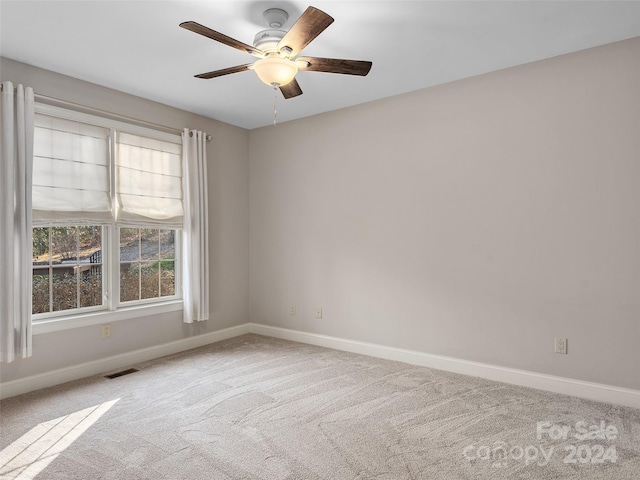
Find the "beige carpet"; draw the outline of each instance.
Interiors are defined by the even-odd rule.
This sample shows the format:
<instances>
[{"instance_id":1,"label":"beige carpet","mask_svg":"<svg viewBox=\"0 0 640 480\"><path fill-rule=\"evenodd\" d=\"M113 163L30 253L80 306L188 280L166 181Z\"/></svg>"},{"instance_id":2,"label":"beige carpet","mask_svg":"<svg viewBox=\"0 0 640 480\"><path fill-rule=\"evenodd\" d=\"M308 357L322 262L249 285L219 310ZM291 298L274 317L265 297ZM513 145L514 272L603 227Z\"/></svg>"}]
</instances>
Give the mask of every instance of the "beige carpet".
<instances>
[{"instance_id":1,"label":"beige carpet","mask_svg":"<svg viewBox=\"0 0 640 480\"><path fill-rule=\"evenodd\" d=\"M4 400L1 404L1 479L36 478L45 480L226 479L335 479L366 480L419 479L597 479L636 480L640 478L640 410L613 406L400 363L254 335L247 335L135 366L140 371L114 379L95 377Z\"/></svg>"}]
</instances>

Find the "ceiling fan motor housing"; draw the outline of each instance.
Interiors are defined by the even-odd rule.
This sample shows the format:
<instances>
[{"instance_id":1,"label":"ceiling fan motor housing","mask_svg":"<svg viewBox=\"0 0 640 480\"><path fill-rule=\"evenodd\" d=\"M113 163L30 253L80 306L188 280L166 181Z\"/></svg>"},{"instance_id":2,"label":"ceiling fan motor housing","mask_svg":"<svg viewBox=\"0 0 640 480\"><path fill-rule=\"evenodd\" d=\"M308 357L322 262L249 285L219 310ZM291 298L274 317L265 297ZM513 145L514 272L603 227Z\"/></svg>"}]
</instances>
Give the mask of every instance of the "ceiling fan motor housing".
<instances>
[{"instance_id":1,"label":"ceiling fan motor housing","mask_svg":"<svg viewBox=\"0 0 640 480\"><path fill-rule=\"evenodd\" d=\"M279 52L277 46L286 33L282 28L290 17L286 11L278 8L272 8L264 11L263 16L266 24L269 28L261 31L256 34L253 44L256 48L268 54L278 54Z\"/></svg>"},{"instance_id":2,"label":"ceiling fan motor housing","mask_svg":"<svg viewBox=\"0 0 640 480\"><path fill-rule=\"evenodd\" d=\"M282 30L276 29L266 29L268 30L263 30L257 33L254 39L253 46L262 51L266 53L278 53L277 46L281 39L285 36L286 32Z\"/></svg>"}]
</instances>

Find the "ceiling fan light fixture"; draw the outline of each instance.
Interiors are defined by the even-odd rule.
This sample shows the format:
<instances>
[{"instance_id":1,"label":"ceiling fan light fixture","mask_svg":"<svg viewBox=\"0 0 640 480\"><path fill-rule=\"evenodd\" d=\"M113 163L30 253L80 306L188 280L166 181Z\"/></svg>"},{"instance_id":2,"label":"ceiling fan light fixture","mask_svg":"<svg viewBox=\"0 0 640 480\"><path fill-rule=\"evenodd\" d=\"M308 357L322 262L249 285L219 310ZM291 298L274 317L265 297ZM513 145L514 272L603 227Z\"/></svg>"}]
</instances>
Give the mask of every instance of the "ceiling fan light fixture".
<instances>
[{"instance_id":1,"label":"ceiling fan light fixture","mask_svg":"<svg viewBox=\"0 0 640 480\"><path fill-rule=\"evenodd\" d=\"M295 77L298 71L297 65L292 61L282 58L273 56L258 60L253 65L253 69L262 82L270 86L283 86L291 82Z\"/></svg>"}]
</instances>

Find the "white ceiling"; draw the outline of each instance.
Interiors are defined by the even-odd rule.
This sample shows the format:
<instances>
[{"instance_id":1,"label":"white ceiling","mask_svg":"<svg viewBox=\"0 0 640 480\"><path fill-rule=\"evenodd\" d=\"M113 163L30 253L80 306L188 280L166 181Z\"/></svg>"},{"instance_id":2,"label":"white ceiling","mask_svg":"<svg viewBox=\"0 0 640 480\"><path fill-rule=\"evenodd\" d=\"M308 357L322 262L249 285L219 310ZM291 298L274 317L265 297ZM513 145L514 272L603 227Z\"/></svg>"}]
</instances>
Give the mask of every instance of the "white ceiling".
<instances>
[{"instance_id":1,"label":"white ceiling","mask_svg":"<svg viewBox=\"0 0 640 480\"><path fill-rule=\"evenodd\" d=\"M373 67L367 78L314 72L300 72L297 77L304 94L286 101L277 93L278 122L295 119L616 41L640 35L640 1L327 1L323 0L303 1L4 1L0 1L0 52L3 56L250 129L273 123L273 92L250 71L207 80L192 78L196 74L255 61L251 56L178 27L182 21L193 20L250 45L256 32L267 27L262 23L262 11L276 6L290 12L287 30L310 3L334 17L336 21L303 51L303 55L373 61Z\"/></svg>"}]
</instances>

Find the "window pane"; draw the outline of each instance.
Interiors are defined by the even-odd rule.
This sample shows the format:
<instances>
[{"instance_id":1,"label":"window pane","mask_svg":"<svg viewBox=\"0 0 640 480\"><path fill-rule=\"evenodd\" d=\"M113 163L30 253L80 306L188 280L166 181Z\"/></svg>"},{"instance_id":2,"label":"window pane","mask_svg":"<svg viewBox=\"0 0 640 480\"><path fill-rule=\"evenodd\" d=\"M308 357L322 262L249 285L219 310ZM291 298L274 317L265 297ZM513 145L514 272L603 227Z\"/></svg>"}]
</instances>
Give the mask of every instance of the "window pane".
<instances>
[{"instance_id":1,"label":"window pane","mask_svg":"<svg viewBox=\"0 0 640 480\"><path fill-rule=\"evenodd\" d=\"M49 260L49 227L38 227L32 229L33 247L32 260L34 264L48 264Z\"/></svg>"},{"instance_id":2,"label":"window pane","mask_svg":"<svg viewBox=\"0 0 640 480\"><path fill-rule=\"evenodd\" d=\"M77 295L78 288L77 281L77 277L74 273L74 265L70 266L65 266L55 267L53 270L53 280L52 284L53 290L53 311L59 311L77 308Z\"/></svg>"},{"instance_id":3,"label":"window pane","mask_svg":"<svg viewBox=\"0 0 640 480\"><path fill-rule=\"evenodd\" d=\"M159 229L140 229L141 241L141 248L142 260L159 260Z\"/></svg>"},{"instance_id":4,"label":"window pane","mask_svg":"<svg viewBox=\"0 0 640 480\"><path fill-rule=\"evenodd\" d=\"M80 282L80 307L86 307L102 305L102 267L99 265L92 265L90 269L81 273Z\"/></svg>"},{"instance_id":5,"label":"window pane","mask_svg":"<svg viewBox=\"0 0 640 480\"><path fill-rule=\"evenodd\" d=\"M51 227L51 254L52 260L59 262L63 262L77 259L76 227Z\"/></svg>"},{"instance_id":6,"label":"window pane","mask_svg":"<svg viewBox=\"0 0 640 480\"><path fill-rule=\"evenodd\" d=\"M80 255L81 259L87 259L93 253L101 250L102 246L102 227L96 226L81 226L79 229ZM99 259L94 258L92 263L102 263L101 254Z\"/></svg>"},{"instance_id":7,"label":"window pane","mask_svg":"<svg viewBox=\"0 0 640 480\"><path fill-rule=\"evenodd\" d=\"M160 296L171 296L175 295L175 242L176 230L162 230L160 234Z\"/></svg>"},{"instance_id":8,"label":"window pane","mask_svg":"<svg viewBox=\"0 0 640 480\"><path fill-rule=\"evenodd\" d=\"M32 229L32 236L33 240L32 247L32 271L33 275L32 284L32 314L50 312L50 297L49 268L50 258L49 245L49 227L38 227Z\"/></svg>"},{"instance_id":9,"label":"window pane","mask_svg":"<svg viewBox=\"0 0 640 480\"><path fill-rule=\"evenodd\" d=\"M123 302L136 300L140 299L139 294L140 282L139 275L140 271L138 264L128 263L120 263L120 301Z\"/></svg>"},{"instance_id":10,"label":"window pane","mask_svg":"<svg viewBox=\"0 0 640 480\"><path fill-rule=\"evenodd\" d=\"M161 270L161 296L171 296L175 295L175 262L172 260L163 260L160 262Z\"/></svg>"},{"instance_id":11,"label":"window pane","mask_svg":"<svg viewBox=\"0 0 640 480\"><path fill-rule=\"evenodd\" d=\"M48 267L36 270L34 267L32 298L32 314L50 312L49 305L49 278Z\"/></svg>"},{"instance_id":12,"label":"window pane","mask_svg":"<svg viewBox=\"0 0 640 480\"><path fill-rule=\"evenodd\" d=\"M120 228L120 261L127 262L135 261L139 259L139 228Z\"/></svg>"},{"instance_id":13,"label":"window pane","mask_svg":"<svg viewBox=\"0 0 640 480\"><path fill-rule=\"evenodd\" d=\"M142 264L141 273L141 298L144 299L159 297L159 262L155 262L151 264L148 263Z\"/></svg>"},{"instance_id":14,"label":"window pane","mask_svg":"<svg viewBox=\"0 0 640 480\"><path fill-rule=\"evenodd\" d=\"M160 259L175 259L175 230L162 230L160 233Z\"/></svg>"},{"instance_id":15,"label":"window pane","mask_svg":"<svg viewBox=\"0 0 640 480\"><path fill-rule=\"evenodd\" d=\"M95 226L81 226L79 229L79 244L80 242L79 254L80 290L80 307L86 307L102 305L102 228Z\"/></svg>"}]
</instances>

